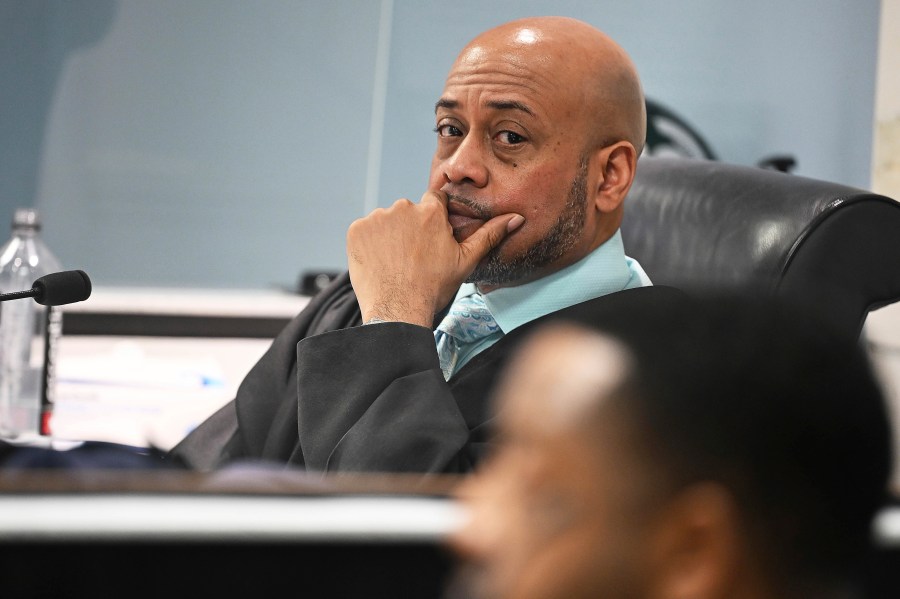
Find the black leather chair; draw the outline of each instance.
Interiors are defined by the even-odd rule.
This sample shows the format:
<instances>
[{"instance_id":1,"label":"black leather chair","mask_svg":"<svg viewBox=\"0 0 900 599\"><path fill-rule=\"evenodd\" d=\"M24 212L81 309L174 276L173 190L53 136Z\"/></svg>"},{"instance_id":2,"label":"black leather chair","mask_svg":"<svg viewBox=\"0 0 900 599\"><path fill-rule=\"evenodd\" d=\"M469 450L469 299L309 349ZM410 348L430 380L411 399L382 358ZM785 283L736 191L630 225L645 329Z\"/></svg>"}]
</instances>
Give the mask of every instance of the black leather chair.
<instances>
[{"instance_id":1,"label":"black leather chair","mask_svg":"<svg viewBox=\"0 0 900 599\"><path fill-rule=\"evenodd\" d=\"M639 160L635 182L628 196L622 228L626 252L639 261L654 283L679 287L692 292L745 286L821 309L844 330L859 336L869 311L900 300L900 204L893 199L848 186L755 167L734 165L712 160L644 156Z\"/></svg>"}]
</instances>

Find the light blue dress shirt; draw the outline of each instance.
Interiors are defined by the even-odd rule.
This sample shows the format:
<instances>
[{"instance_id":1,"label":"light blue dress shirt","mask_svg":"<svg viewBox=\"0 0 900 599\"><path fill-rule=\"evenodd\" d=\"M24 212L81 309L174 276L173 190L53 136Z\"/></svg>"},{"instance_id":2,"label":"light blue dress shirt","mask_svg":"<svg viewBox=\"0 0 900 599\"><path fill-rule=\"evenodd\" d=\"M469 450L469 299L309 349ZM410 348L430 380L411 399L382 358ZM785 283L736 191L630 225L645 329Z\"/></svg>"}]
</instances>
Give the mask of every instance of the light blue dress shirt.
<instances>
[{"instance_id":1,"label":"light blue dress shirt","mask_svg":"<svg viewBox=\"0 0 900 599\"><path fill-rule=\"evenodd\" d=\"M464 349L457 364L457 371L476 355L492 345L506 334L518 327L540 317L570 306L611 293L631 288L652 285L651 281L637 261L625 255L620 230L591 253L577 262L557 272L532 282L517 286L496 289L484 295L485 303L501 329ZM460 287L455 299L468 296L477 291L475 284L465 283Z\"/></svg>"}]
</instances>

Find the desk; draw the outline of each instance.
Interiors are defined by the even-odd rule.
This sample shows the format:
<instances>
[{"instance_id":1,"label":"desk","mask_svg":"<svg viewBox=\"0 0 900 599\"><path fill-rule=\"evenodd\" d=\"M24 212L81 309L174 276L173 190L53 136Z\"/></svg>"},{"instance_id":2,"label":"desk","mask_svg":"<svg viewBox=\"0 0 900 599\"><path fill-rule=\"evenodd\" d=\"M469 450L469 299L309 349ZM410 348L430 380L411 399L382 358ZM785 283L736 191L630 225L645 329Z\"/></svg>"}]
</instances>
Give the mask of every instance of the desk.
<instances>
[{"instance_id":1,"label":"desk","mask_svg":"<svg viewBox=\"0 0 900 599\"><path fill-rule=\"evenodd\" d=\"M443 537L460 523L465 514L447 496L457 479L381 476L324 479L294 472L258 470L230 470L211 475L177 472L92 472L88 471L0 473L0 566L3 595L16 598L44 596L87 597L123 596L182 597L282 596L285 592L322 599L332 597L439 598L452 563L442 547Z\"/></svg>"},{"instance_id":2,"label":"desk","mask_svg":"<svg viewBox=\"0 0 900 599\"><path fill-rule=\"evenodd\" d=\"M169 470L35 469L0 472L0 541L46 540L59 541L202 540L216 542L240 542L312 540L330 542L437 542L463 522L464 511L449 497L461 478L453 475L423 477L418 475L372 474L323 476L318 474L246 465L209 473Z\"/></svg>"},{"instance_id":3,"label":"desk","mask_svg":"<svg viewBox=\"0 0 900 599\"><path fill-rule=\"evenodd\" d=\"M318 476L282 470L228 469L212 474L160 471L50 471L0 472L0 565L4 595L16 598L46 596L91 597L117 596L186 597L282 596L287 592L317 599L342 598L439 599L454 562L443 546L445 536L465 521L466 513L450 496L460 479L452 476L425 478L404 475ZM900 594L900 534L889 525L879 535L879 553L870 565L871 599L896 599ZM900 522L900 507L886 511L882 520Z\"/></svg>"}]
</instances>

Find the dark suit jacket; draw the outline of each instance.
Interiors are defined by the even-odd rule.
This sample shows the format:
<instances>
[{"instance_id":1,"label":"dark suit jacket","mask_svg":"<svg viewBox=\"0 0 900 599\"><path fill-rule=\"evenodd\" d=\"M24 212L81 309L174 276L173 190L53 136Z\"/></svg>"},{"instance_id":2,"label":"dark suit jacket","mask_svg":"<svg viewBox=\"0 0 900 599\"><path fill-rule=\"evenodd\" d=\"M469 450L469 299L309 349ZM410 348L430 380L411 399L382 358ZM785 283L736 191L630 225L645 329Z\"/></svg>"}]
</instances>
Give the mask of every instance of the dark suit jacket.
<instances>
[{"instance_id":1,"label":"dark suit jacket","mask_svg":"<svg viewBox=\"0 0 900 599\"><path fill-rule=\"evenodd\" d=\"M666 287L645 287L618 292L579 304L521 326L472 359L447 382L440 371L432 329L404 323L385 323L362 326L356 299L346 273L312 299L309 305L286 327L240 385L236 397L183 439L169 454L171 460L193 469L212 470L236 461L249 460L271 462L318 471L421 472L465 472L472 469L484 453L490 434L491 412L490 399L497 377L512 353L536 326L558 317L591 323L625 317L632 302L663 303L680 292Z\"/></svg>"}]
</instances>

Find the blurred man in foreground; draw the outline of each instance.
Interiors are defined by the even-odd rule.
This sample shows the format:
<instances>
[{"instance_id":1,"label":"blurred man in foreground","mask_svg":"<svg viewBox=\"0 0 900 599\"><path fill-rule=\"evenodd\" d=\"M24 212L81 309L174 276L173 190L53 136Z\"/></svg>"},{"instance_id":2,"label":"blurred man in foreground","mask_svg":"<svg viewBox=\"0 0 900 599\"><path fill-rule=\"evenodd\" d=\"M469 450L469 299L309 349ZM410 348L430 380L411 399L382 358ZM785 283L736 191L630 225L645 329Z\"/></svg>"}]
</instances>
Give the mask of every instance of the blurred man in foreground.
<instances>
[{"instance_id":1,"label":"blurred man in foreground","mask_svg":"<svg viewBox=\"0 0 900 599\"><path fill-rule=\"evenodd\" d=\"M601 327L559 321L537 331L514 359L501 384L497 405L500 438L493 454L463 486L459 495L471 510L472 519L451 541L462 561L450 597L721 599L825 599L854 597L870 546L872 517L886 498L891 466L889 421L880 387L856 341L842 338L810 315L760 301L719 298L698 301L680 298L662 310L657 305L629 311L630 318L608 318Z\"/></svg>"}]
</instances>

